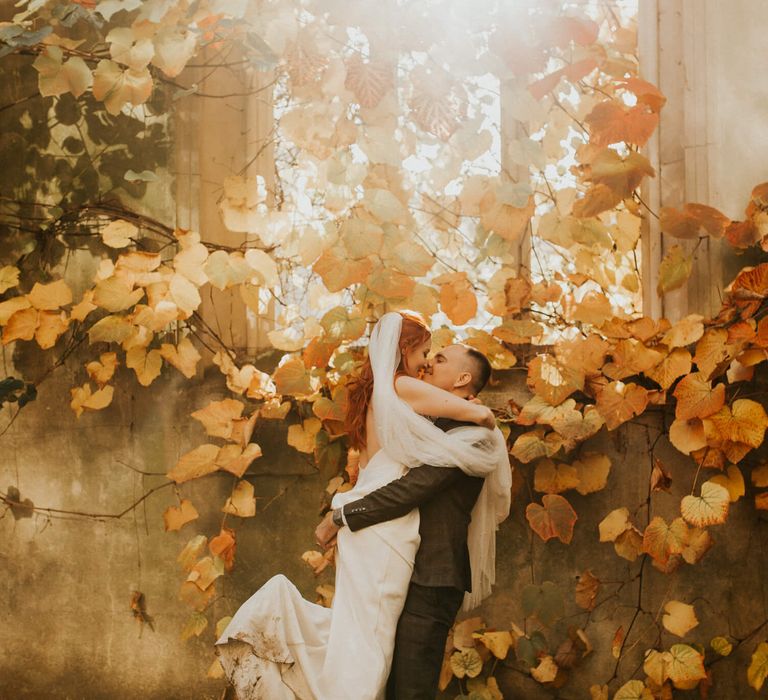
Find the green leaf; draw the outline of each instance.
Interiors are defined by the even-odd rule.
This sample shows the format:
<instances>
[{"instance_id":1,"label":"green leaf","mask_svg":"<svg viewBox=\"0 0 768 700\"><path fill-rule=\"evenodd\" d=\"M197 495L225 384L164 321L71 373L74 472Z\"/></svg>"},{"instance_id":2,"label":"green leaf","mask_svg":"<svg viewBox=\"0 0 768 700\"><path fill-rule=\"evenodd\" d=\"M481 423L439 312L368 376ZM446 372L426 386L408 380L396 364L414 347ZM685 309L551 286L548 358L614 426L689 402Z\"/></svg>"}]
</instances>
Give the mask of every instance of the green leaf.
<instances>
[{"instance_id":1,"label":"green leaf","mask_svg":"<svg viewBox=\"0 0 768 700\"><path fill-rule=\"evenodd\" d=\"M534 615L544 624L548 626L564 615L564 603L562 595L557 586L552 581L546 581L540 586L529 584L522 591L522 603L524 614L528 616Z\"/></svg>"}]
</instances>

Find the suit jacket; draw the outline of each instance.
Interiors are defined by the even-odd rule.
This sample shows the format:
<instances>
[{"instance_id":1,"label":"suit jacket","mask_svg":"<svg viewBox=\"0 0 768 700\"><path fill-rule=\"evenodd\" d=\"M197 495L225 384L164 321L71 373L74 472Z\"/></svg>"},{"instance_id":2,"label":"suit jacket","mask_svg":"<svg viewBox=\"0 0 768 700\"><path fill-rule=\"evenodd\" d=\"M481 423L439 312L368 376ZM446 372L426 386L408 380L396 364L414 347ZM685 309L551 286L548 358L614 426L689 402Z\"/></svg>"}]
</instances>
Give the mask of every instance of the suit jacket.
<instances>
[{"instance_id":1,"label":"suit jacket","mask_svg":"<svg viewBox=\"0 0 768 700\"><path fill-rule=\"evenodd\" d=\"M423 586L438 587L446 586L465 591L471 591L471 573L467 543L467 533L471 518L471 513L483 485L484 478L468 476L457 467L441 467L423 465L410 470L407 474L360 499L346 504L343 510L347 524L353 531L405 515L417 506L420 510L420 546L416 555L412 582ZM459 422L440 418L435 424L445 431L458 426L476 424Z\"/></svg>"}]
</instances>

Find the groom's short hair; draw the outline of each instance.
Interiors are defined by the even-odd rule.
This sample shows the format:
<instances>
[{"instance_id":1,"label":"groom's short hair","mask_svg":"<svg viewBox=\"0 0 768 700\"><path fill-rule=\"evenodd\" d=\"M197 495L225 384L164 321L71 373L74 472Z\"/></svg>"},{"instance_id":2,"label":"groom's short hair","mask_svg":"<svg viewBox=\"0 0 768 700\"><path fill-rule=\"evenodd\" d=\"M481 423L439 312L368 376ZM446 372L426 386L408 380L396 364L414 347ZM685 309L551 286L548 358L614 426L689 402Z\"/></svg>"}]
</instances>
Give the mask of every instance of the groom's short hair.
<instances>
[{"instance_id":1,"label":"groom's short hair","mask_svg":"<svg viewBox=\"0 0 768 700\"><path fill-rule=\"evenodd\" d=\"M471 388L474 395L476 395L486 386L491 374L491 366L490 362L486 356L475 348L469 345L462 344L470 364L469 370L472 376Z\"/></svg>"}]
</instances>

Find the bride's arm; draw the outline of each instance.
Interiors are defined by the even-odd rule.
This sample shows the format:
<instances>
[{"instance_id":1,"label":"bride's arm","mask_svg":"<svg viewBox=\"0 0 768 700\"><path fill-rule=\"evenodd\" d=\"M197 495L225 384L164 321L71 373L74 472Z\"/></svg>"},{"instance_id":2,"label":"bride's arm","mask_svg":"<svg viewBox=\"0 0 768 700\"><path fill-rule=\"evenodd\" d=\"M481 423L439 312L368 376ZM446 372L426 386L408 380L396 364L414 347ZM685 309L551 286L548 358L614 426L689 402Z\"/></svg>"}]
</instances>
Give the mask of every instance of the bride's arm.
<instances>
[{"instance_id":1,"label":"bride's arm","mask_svg":"<svg viewBox=\"0 0 768 700\"><path fill-rule=\"evenodd\" d=\"M398 376L395 381L395 387L397 395L410 405L414 411L422 415L447 418L457 421L472 422L491 428L495 427L495 419L491 410L484 405L475 403L459 397L445 390L409 376Z\"/></svg>"}]
</instances>

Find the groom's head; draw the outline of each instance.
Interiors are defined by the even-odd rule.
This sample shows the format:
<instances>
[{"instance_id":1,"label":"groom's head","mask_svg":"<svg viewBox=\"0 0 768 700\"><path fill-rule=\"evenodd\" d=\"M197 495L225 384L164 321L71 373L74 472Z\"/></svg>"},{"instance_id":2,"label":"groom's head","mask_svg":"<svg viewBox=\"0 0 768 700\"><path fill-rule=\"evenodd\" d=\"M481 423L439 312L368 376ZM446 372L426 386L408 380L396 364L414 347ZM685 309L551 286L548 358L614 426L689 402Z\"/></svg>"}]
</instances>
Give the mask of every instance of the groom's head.
<instances>
[{"instance_id":1,"label":"groom's head","mask_svg":"<svg viewBox=\"0 0 768 700\"><path fill-rule=\"evenodd\" d=\"M423 378L429 383L463 397L475 396L485 387L491 372L491 366L489 361L481 352L470 346L462 344L455 344L446 347L436 353L430 362L429 367Z\"/></svg>"}]
</instances>

